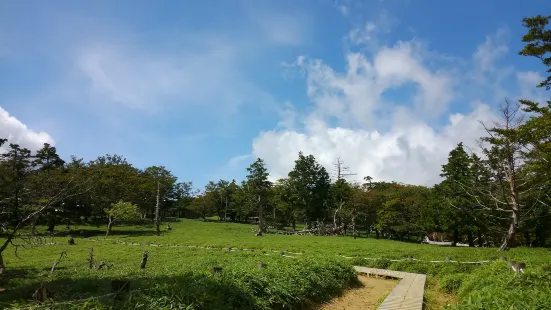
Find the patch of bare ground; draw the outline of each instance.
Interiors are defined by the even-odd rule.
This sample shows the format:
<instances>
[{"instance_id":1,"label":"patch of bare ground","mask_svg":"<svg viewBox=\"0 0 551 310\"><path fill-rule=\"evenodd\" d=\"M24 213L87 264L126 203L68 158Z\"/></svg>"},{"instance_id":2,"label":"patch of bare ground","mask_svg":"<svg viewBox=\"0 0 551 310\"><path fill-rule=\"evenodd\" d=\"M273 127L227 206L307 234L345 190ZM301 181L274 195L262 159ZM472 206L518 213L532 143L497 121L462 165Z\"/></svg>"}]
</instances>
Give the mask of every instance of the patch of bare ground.
<instances>
[{"instance_id":1,"label":"patch of bare ground","mask_svg":"<svg viewBox=\"0 0 551 310\"><path fill-rule=\"evenodd\" d=\"M321 305L315 309L322 310L360 310L375 309L392 290L398 282L398 280L373 277L362 275L357 276L362 284L362 287L351 289L346 291L339 297L333 299L326 303Z\"/></svg>"}]
</instances>

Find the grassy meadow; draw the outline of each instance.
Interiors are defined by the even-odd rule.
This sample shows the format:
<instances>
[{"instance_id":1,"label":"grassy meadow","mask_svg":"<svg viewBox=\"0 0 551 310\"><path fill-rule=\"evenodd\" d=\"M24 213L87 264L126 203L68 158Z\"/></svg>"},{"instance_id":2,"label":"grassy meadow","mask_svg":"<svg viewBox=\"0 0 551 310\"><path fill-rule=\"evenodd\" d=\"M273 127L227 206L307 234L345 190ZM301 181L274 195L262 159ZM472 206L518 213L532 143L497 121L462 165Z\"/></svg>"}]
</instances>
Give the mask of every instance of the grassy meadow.
<instances>
[{"instance_id":1,"label":"grassy meadow","mask_svg":"<svg viewBox=\"0 0 551 310\"><path fill-rule=\"evenodd\" d=\"M457 309L551 309L551 272L541 268L551 264L551 252L547 249L516 248L502 254L493 248L442 247L369 238L269 235L258 237L253 235L254 226L245 224L206 222L184 219L170 224L174 230L164 230L162 236L155 235L153 226L115 226L113 234L104 239L104 226L72 226L70 233L59 233L56 237L43 239L49 244L25 249L19 248L16 256L13 247L9 247L3 256L9 273L0 280L0 308L57 309L102 309L106 308L159 309L301 309L310 308L337 295L345 289L358 285L352 266L357 265L429 274L425 296L427 309L439 309L446 307ZM131 293L120 301L114 301L110 291L112 279L129 280ZM526 273L517 276L508 267L506 262L497 260L504 254L510 259L527 262ZM51 301L40 304L32 300L32 295L40 283L46 283ZM97 270L88 268L90 247L94 249L94 258L98 264L102 261L113 266ZM456 262L434 263L448 258L458 262L491 261L483 264L463 264ZM63 251L67 253L51 275L49 270ZM142 254L147 250L149 254L146 269L140 269ZM68 234L75 238L75 245L67 245Z\"/></svg>"}]
</instances>

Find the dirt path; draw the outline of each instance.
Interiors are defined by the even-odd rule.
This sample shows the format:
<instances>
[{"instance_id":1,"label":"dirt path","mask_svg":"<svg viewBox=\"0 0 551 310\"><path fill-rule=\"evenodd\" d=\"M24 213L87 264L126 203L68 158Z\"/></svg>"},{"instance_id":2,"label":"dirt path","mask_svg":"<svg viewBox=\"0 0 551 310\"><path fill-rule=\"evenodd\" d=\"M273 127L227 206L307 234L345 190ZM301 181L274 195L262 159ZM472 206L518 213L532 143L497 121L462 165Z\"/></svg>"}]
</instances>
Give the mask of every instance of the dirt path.
<instances>
[{"instance_id":1,"label":"dirt path","mask_svg":"<svg viewBox=\"0 0 551 310\"><path fill-rule=\"evenodd\" d=\"M346 291L342 296L333 299L329 302L320 306L319 310L361 310L375 309L375 307L382 298L392 291L398 282L398 280L390 280L371 277L360 275L359 278L363 286L359 288Z\"/></svg>"}]
</instances>

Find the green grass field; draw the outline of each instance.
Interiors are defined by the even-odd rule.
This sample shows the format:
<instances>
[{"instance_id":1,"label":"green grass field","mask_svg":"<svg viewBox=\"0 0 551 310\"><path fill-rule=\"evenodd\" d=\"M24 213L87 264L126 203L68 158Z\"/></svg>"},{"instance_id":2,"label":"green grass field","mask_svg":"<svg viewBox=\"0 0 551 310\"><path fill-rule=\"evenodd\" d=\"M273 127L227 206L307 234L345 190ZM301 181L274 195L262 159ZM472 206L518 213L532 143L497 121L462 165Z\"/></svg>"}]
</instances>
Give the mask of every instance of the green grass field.
<instances>
[{"instance_id":1,"label":"green grass field","mask_svg":"<svg viewBox=\"0 0 551 310\"><path fill-rule=\"evenodd\" d=\"M547 249L515 248L503 254L492 248L462 248L442 247L368 238L301 236L289 236L270 234L255 238L253 225L182 220L171 224L173 231L163 231L163 236L155 236L153 226L115 226L113 234L105 240L103 236L105 227L71 227L76 244L72 246L67 245L67 236L44 239L55 244L19 250L16 258L13 247L7 248L4 257L9 274L1 279L0 306L8 308L27 307L42 309L88 309L108 307L142 309L303 309L329 299L357 283L351 266L359 265L423 273L430 275L425 295L427 309L438 309L450 302L458 309L551 309L551 272L539 268L551 264L551 252ZM130 280L130 296L115 304L110 294L112 279ZM32 294L41 282L46 284L56 305L45 303L40 305L32 300ZM527 262L526 274L517 276L507 267L507 263L495 260L504 255L514 260ZM98 264L101 260L114 266L110 269L93 270L89 268L88 258L91 246ZM433 263L428 260L444 260L448 258L459 262L492 260L486 264ZM64 250L67 254L50 276L50 268ZM139 268L144 250L150 251L146 269ZM406 260L394 261L410 257L421 261Z\"/></svg>"}]
</instances>

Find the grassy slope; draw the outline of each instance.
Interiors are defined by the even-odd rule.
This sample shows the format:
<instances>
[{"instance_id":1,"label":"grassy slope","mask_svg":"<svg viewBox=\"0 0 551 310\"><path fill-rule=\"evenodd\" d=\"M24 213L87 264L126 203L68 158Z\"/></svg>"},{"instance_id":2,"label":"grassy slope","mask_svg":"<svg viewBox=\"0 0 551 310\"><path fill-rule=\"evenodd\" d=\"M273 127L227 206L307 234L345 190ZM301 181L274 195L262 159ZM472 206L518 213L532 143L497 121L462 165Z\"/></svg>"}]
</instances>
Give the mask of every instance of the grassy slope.
<instances>
[{"instance_id":1,"label":"grassy slope","mask_svg":"<svg viewBox=\"0 0 551 310\"><path fill-rule=\"evenodd\" d=\"M110 238L124 241L170 243L206 246L239 247L262 249L287 250L312 254L341 254L347 256L359 255L363 257L386 258L390 259L407 257L409 255L417 259L436 260L443 260L448 257L454 260L465 261L483 260L500 258L503 254L492 248L486 248L442 247L370 238L355 239L348 237L291 236L268 234L262 237L255 237L253 231L257 228L253 225L229 223L205 222L184 219L180 222L171 224L173 231L164 231L164 236L160 237L153 234L153 229L141 226L135 227L115 227L115 233ZM551 265L551 257L549 250L537 248L532 249L520 247L505 253L509 258L521 261L528 261L533 264L540 265ZM105 227L99 227L95 233L99 236L103 236ZM71 227L76 231L80 229L90 230L90 227ZM77 238L80 234L76 232L74 234ZM66 242L64 238L58 242Z\"/></svg>"},{"instance_id":2,"label":"grassy slope","mask_svg":"<svg viewBox=\"0 0 551 310\"><path fill-rule=\"evenodd\" d=\"M527 274L517 278L507 270L506 263L491 263L481 267L469 265L424 263L420 262L392 262L386 259L374 261L364 260L363 257L394 259L410 256L424 260L443 260L447 257L461 261L496 259L501 254L494 249L440 247L363 238L267 235L256 238L252 232L255 226L229 223L204 223L199 221L184 220L171 224L173 230L160 237L152 234L153 227L115 227L115 233L107 240L102 240L103 227L72 227L77 245L65 246L67 237L57 237L54 241L60 244L19 251L19 260L13 254L13 249L8 249L4 259L10 271L35 275L44 274L41 278L3 279L0 284L9 290L0 294L0 303L31 295L37 283L48 280L57 300L76 299L109 293L109 279L118 278L132 279L132 289L144 288L151 289L133 297L133 303L145 308L169 308L175 305L192 306L189 308L261 308L302 307L304 300L324 300L352 283L353 274L347 266L354 264L425 273L431 275L427 294L428 308L435 308L455 298L440 298L444 291L460 296L461 302L457 307L467 309L501 309L516 299L518 304L515 309L527 309L546 300L549 290L549 273L537 271L536 265L551 265L551 256L547 249L516 248L506 254L509 258L527 262L530 267ZM126 242L226 247L257 249L253 252L181 247L160 247L114 244L114 239ZM114 269L95 271L87 269L88 251L93 245L96 259L114 263ZM52 277L47 279L47 272L62 250L69 254ZM146 248L151 253L146 270L138 269L141 255ZM281 257L270 250L300 252L293 258ZM213 275L210 270L214 266L224 267L223 272ZM90 241L80 237L95 234L98 241ZM341 258L338 254L360 257L352 260ZM259 270L258 262L267 263L267 268ZM105 306L96 302L90 306ZM264 255L263 250L272 255Z\"/></svg>"}]
</instances>

